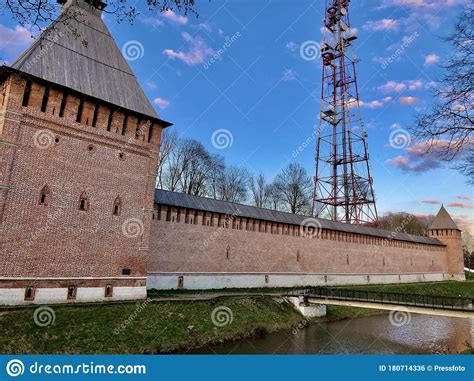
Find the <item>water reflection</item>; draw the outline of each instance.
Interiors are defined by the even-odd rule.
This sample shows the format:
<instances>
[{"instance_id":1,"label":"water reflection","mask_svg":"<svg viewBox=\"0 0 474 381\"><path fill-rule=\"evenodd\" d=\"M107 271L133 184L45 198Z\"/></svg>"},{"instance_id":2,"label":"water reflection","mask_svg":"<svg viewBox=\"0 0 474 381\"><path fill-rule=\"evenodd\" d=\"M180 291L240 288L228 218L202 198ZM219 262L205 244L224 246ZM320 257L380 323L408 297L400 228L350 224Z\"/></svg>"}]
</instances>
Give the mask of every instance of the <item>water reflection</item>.
<instances>
[{"instance_id":1,"label":"water reflection","mask_svg":"<svg viewBox=\"0 0 474 381\"><path fill-rule=\"evenodd\" d=\"M234 343L229 343L197 350L191 353L276 354L419 354L444 353L457 353L474 344L474 319L444 317L412 314L410 321L403 325L398 327L391 324L388 315L384 315L332 322L315 324L305 329L299 330L294 332L290 330L268 335L262 338L253 338Z\"/></svg>"}]
</instances>

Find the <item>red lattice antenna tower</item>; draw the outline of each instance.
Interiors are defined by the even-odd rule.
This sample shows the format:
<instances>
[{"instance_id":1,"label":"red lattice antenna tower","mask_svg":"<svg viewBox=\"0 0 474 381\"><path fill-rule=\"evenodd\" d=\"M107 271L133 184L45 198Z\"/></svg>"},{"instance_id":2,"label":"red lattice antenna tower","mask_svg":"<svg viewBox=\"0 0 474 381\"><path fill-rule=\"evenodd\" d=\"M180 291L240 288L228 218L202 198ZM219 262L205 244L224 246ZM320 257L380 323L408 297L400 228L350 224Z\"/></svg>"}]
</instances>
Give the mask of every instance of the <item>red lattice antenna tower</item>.
<instances>
[{"instance_id":1,"label":"red lattice antenna tower","mask_svg":"<svg viewBox=\"0 0 474 381\"><path fill-rule=\"evenodd\" d=\"M358 94L356 70L356 60L351 47L357 38L350 27L349 14L349 0L325 0L324 39L320 48L322 60L322 89L320 119L316 152L316 175L314 179L313 208L313 216L354 224L377 225L378 219L368 159L366 139L367 135L363 127Z\"/></svg>"}]
</instances>

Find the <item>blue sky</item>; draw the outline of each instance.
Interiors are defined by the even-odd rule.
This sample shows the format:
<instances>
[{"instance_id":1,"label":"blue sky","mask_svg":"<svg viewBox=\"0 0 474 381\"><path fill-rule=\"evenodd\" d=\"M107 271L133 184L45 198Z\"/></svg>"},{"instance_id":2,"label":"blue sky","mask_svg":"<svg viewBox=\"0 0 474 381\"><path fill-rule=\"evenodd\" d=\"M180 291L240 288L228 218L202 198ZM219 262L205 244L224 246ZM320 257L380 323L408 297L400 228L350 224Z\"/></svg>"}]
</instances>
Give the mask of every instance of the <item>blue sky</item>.
<instances>
[{"instance_id":1,"label":"blue sky","mask_svg":"<svg viewBox=\"0 0 474 381\"><path fill-rule=\"evenodd\" d=\"M181 135L199 140L211 151L224 156L228 164L243 165L255 173L262 172L271 179L283 167L292 161L299 162L313 175L315 142L311 137L318 116L321 85L321 62L318 57L312 61L300 53L301 46L309 41L320 42L324 6L322 1L306 0L212 0L198 3L199 18L172 13L151 15L144 7L133 26L126 23L117 24L112 16L106 15L105 20L116 40L161 117L174 123L174 129ZM350 4L351 27L357 29L358 40L354 44L356 55L361 60L357 67L363 119L367 131L371 166L379 214L391 211L405 211L418 214L435 214L442 201L463 228L473 224L472 189L466 185L464 177L446 165L420 155L420 143L413 141L399 150L389 144L390 134L401 134L413 124L414 115L431 104L430 88L440 73L439 65L453 53L449 46L437 38L450 32L463 1L447 0L359 0ZM15 59L29 43L29 34L4 15L0 20L0 57L8 63ZM224 149L215 148L210 137L219 129L229 130L232 144ZM210 61L215 53L219 56L217 60Z\"/></svg>"}]
</instances>

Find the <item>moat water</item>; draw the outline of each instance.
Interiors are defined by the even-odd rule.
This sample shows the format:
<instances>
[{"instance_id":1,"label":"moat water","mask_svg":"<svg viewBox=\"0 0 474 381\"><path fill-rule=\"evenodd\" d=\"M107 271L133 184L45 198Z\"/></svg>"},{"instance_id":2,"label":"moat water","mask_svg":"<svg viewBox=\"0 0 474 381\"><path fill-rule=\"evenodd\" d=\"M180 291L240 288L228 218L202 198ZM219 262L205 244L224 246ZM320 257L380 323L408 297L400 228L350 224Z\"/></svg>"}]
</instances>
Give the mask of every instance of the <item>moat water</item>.
<instances>
[{"instance_id":1,"label":"moat water","mask_svg":"<svg viewBox=\"0 0 474 381\"><path fill-rule=\"evenodd\" d=\"M395 322L391 322L388 314L375 316L324 323L314 323L306 328L283 331L225 344L202 348L188 353L215 354L431 354L458 353L474 345L474 319L444 317L415 314L411 314L409 320Z\"/></svg>"}]
</instances>

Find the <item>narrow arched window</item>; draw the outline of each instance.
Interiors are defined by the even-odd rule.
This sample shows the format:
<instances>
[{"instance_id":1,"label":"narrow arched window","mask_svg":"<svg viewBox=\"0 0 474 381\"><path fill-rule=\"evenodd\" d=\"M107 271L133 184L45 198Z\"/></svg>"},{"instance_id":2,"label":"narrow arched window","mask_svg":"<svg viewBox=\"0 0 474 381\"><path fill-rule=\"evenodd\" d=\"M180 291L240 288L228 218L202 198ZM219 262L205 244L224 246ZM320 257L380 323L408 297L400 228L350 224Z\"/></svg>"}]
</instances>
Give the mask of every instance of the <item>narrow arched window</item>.
<instances>
[{"instance_id":1,"label":"narrow arched window","mask_svg":"<svg viewBox=\"0 0 474 381\"><path fill-rule=\"evenodd\" d=\"M226 259L230 259L230 246L228 245L226 249Z\"/></svg>"},{"instance_id":2,"label":"narrow arched window","mask_svg":"<svg viewBox=\"0 0 474 381\"><path fill-rule=\"evenodd\" d=\"M113 208L113 215L120 216L122 207L122 202L119 196L118 195L114 201Z\"/></svg>"},{"instance_id":3,"label":"narrow arched window","mask_svg":"<svg viewBox=\"0 0 474 381\"><path fill-rule=\"evenodd\" d=\"M50 202L51 196L51 192L47 184L40 190L39 204L42 205L48 206Z\"/></svg>"},{"instance_id":4,"label":"narrow arched window","mask_svg":"<svg viewBox=\"0 0 474 381\"><path fill-rule=\"evenodd\" d=\"M80 197L79 202L79 210L86 211L88 211L90 207L90 205L88 197L86 193L87 192L83 192Z\"/></svg>"}]
</instances>

